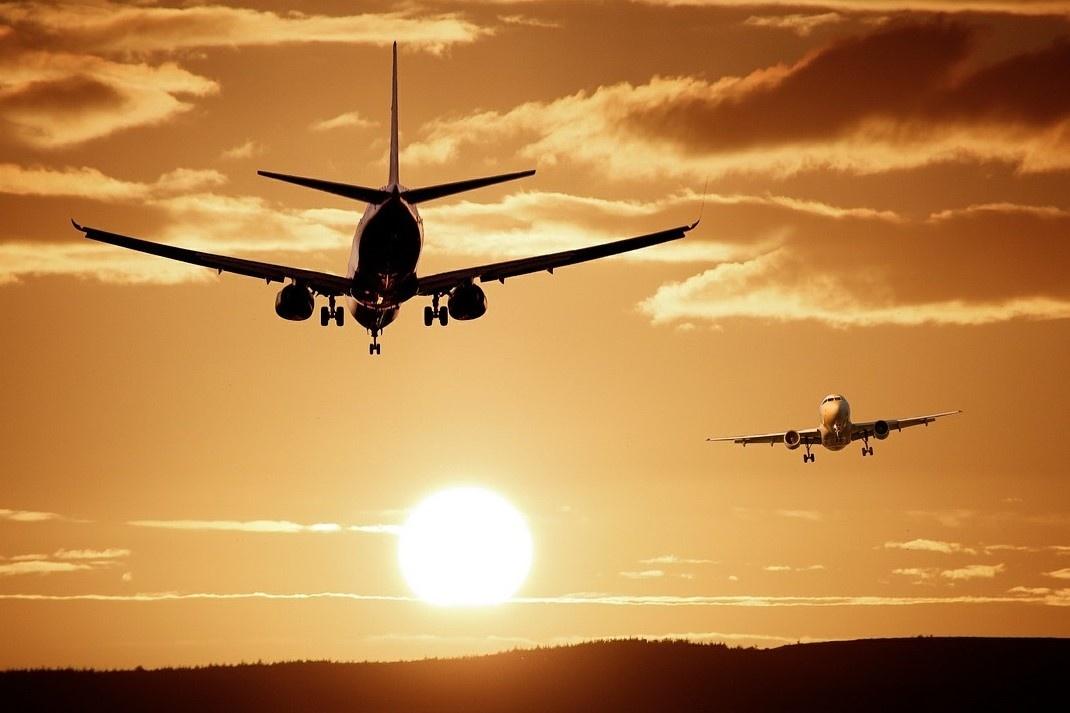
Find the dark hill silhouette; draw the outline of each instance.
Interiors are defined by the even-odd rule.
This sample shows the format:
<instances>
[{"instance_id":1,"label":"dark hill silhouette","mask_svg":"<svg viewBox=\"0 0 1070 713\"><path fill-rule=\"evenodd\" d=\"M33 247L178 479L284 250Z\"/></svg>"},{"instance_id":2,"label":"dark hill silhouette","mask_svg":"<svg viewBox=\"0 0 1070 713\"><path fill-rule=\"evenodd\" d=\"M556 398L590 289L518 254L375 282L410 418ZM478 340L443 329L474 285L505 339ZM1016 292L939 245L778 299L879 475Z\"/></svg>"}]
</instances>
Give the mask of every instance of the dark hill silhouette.
<instances>
[{"instance_id":1,"label":"dark hill silhouette","mask_svg":"<svg viewBox=\"0 0 1070 713\"><path fill-rule=\"evenodd\" d=\"M176 669L117 671L44 670L0 672L0 708L6 711L298 711L422 711L479 713L485 711L588 711L891 710L1032 710L1064 700L1070 663L1070 639L914 638L799 644L770 649L739 649L677 641L601 641L566 647L515 651L479 657L384 663L297 662Z\"/></svg>"}]
</instances>

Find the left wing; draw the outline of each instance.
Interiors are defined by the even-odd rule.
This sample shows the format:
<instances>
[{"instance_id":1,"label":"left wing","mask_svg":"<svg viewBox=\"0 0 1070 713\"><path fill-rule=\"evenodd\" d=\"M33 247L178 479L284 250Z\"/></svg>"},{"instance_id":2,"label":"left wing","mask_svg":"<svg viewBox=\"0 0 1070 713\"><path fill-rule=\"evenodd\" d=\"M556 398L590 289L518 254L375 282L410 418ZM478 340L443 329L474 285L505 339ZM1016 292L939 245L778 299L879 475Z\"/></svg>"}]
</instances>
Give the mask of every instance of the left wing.
<instances>
[{"instance_id":1,"label":"left wing","mask_svg":"<svg viewBox=\"0 0 1070 713\"><path fill-rule=\"evenodd\" d=\"M348 295L353 284L349 278L325 273L191 250L100 230L83 226L72 220L73 225L89 239L217 270L263 279L269 282L279 282L290 279L305 286L322 295Z\"/></svg>"},{"instance_id":2,"label":"left wing","mask_svg":"<svg viewBox=\"0 0 1070 713\"><path fill-rule=\"evenodd\" d=\"M503 282L508 278L543 271L553 272L556 268L631 251L682 238L699 223L692 224L645 235L593 246L534 257L496 263L431 275L418 279L418 294L425 295L444 294L457 286L478 279L481 283L496 280Z\"/></svg>"},{"instance_id":3,"label":"left wing","mask_svg":"<svg viewBox=\"0 0 1070 713\"><path fill-rule=\"evenodd\" d=\"M785 442L785 437L788 432L773 433L753 435L726 437L711 437L706 439L707 442L731 442L745 446L749 444L768 444L773 445ZM799 437L799 445L813 445L821 443L821 433L816 429L805 429L796 431Z\"/></svg>"},{"instance_id":4,"label":"left wing","mask_svg":"<svg viewBox=\"0 0 1070 713\"><path fill-rule=\"evenodd\" d=\"M887 433L893 431L899 431L905 428L920 425L926 425L942 417L961 413L961 409L905 419L877 421L853 424L852 441L877 436L878 424L887 424Z\"/></svg>"}]
</instances>

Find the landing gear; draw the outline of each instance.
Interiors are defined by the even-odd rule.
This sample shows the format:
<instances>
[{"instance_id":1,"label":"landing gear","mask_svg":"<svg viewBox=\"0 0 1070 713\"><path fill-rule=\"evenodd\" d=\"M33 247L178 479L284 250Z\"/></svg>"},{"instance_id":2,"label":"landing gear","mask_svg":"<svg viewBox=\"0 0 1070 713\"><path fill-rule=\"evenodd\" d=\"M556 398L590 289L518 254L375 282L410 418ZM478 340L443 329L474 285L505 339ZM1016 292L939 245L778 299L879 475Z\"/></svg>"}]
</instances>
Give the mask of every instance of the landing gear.
<instances>
[{"instance_id":1,"label":"landing gear","mask_svg":"<svg viewBox=\"0 0 1070 713\"><path fill-rule=\"evenodd\" d=\"M814 462L815 458L815 454L812 453L810 444L805 444L806 452L803 456L803 463Z\"/></svg>"},{"instance_id":2,"label":"landing gear","mask_svg":"<svg viewBox=\"0 0 1070 713\"><path fill-rule=\"evenodd\" d=\"M874 452L873 447L868 444L868 438L863 438L864 444L862 448L862 455L864 458L867 454L872 456Z\"/></svg>"},{"instance_id":3,"label":"landing gear","mask_svg":"<svg viewBox=\"0 0 1070 713\"><path fill-rule=\"evenodd\" d=\"M335 302L335 298L333 295L329 297L329 305L321 306L320 317L321 326L326 327L333 320L340 328L344 323L344 309L340 306L336 306Z\"/></svg>"},{"instance_id":4,"label":"landing gear","mask_svg":"<svg viewBox=\"0 0 1070 713\"><path fill-rule=\"evenodd\" d=\"M378 342L379 330L374 328L371 333L372 333L372 342L369 346L369 355L377 355L381 354L381 346Z\"/></svg>"},{"instance_id":5,"label":"landing gear","mask_svg":"<svg viewBox=\"0 0 1070 713\"><path fill-rule=\"evenodd\" d=\"M439 305L441 295L436 293L433 297L432 305L424 307L424 322L425 326L429 327L437 320L441 326L446 326L449 320L448 307Z\"/></svg>"}]
</instances>

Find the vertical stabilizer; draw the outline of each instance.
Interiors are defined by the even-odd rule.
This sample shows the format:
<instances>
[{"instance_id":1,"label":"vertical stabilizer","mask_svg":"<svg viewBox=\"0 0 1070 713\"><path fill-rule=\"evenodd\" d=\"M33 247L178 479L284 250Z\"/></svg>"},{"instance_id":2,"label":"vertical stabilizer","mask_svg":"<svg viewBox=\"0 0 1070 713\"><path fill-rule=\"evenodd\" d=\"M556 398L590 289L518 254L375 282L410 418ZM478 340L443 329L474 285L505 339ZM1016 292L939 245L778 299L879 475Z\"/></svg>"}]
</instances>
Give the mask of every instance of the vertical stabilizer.
<instances>
[{"instance_id":1,"label":"vertical stabilizer","mask_svg":"<svg viewBox=\"0 0 1070 713\"><path fill-rule=\"evenodd\" d=\"M389 188L394 189L399 185L398 152L399 152L398 139L397 74L397 45L396 40L393 44L391 122L390 153L389 160Z\"/></svg>"}]
</instances>

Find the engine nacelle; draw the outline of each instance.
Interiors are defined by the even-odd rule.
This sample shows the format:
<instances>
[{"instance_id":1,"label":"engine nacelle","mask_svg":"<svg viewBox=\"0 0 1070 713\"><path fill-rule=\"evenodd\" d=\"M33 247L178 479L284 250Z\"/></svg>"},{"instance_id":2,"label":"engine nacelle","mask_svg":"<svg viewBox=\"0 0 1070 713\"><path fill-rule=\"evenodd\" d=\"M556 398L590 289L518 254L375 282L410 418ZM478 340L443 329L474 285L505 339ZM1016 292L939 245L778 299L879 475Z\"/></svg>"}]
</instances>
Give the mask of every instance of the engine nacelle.
<instances>
[{"instance_id":1,"label":"engine nacelle","mask_svg":"<svg viewBox=\"0 0 1070 713\"><path fill-rule=\"evenodd\" d=\"M885 421L881 420L875 422L873 427L874 431L874 435L877 439L882 440L886 439L889 436L890 430L889 424Z\"/></svg>"},{"instance_id":2,"label":"engine nacelle","mask_svg":"<svg viewBox=\"0 0 1070 713\"><path fill-rule=\"evenodd\" d=\"M314 309L314 298L310 290L302 285L291 284L286 286L278 293L275 304L275 311L278 316L291 321L301 321L309 319Z\"/></svg>"},{"instance_id":3,"label":"engine nacelle","mask_svg":"<svg viewBox=\"0 0 1070 713\"><path fill-rule=\"evenodd\" d=\"M794 450L800 447L801 443L801 436L798 431L790 430L784 434L784 443L787 449Z\"/></svg>"},{"instance_id":4,"label":"engine nacelle","mask_svg":"<svg viewBox=\"0 0 1070 713\"><path fill-rule=\"evenodd\" d=\"M454 319L463 321L476 319L484 315L487 310L487 299L483 290L477 285L469 283L457 287L450 293L448 303L449 316Z\"/></svg>"}]
</instances>

